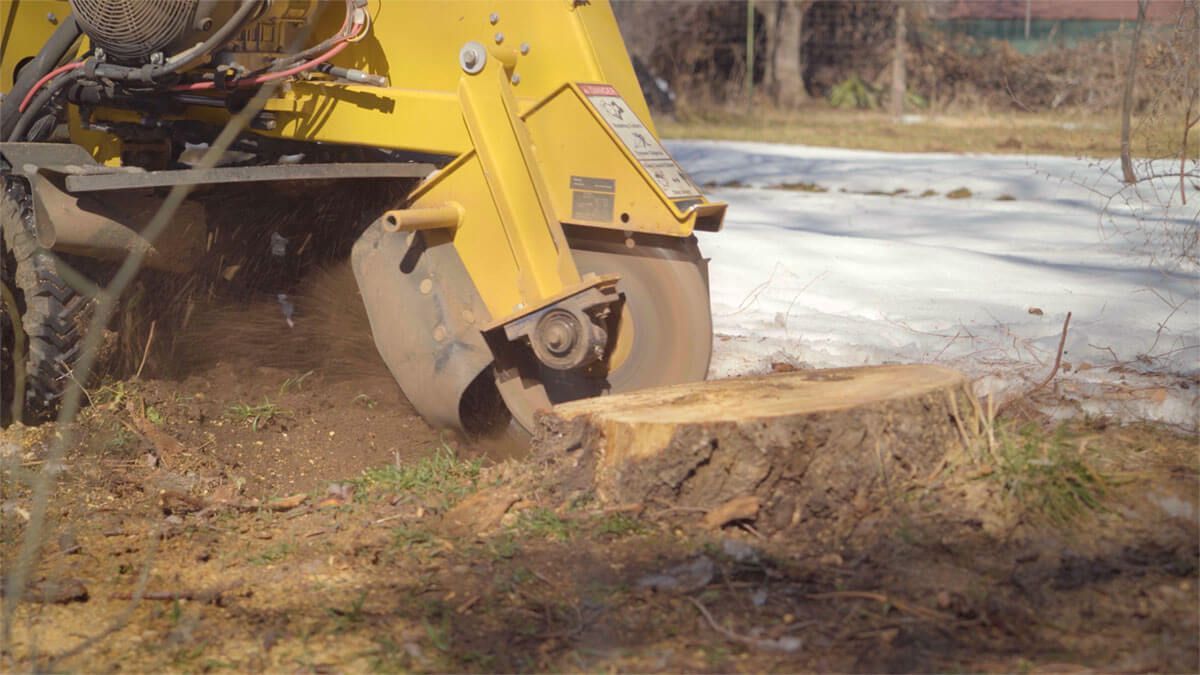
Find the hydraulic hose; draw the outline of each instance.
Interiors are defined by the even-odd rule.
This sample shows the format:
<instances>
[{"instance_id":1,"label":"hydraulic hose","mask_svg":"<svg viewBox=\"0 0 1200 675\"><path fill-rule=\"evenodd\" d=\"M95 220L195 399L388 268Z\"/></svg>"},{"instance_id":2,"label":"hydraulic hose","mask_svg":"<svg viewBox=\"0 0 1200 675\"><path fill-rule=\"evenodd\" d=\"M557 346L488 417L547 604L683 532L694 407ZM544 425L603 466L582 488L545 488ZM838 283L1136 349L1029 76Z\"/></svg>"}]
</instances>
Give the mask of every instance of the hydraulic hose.
<instances>
[{"instance_id":1,"label":"hydraulic hose","mask_svg":"<svg viewBox=\"0 0 1200 675\"><path fill-rule=\"evenodd\" d=\"M351 25L349 33L340 36L333 40L334 45L322 54L308 61L280 71L273 71L253 77L236 81L234 88L249 88L273 81L281 79L309 70L316 68L338 54L346 48L354 38L358 37L364 29L365 23L356 22ZM217 84L213 81L204 81L194 83L174 86L171 91L198 91L215 89Z\"/></svg>"},{"instance_id":2,"label":"hydraulic hose","mask_svg":"<svg viewBox=\"0 0 1200 675\"><path fill-rule=\"evenodd\" d=\"M25 140L24 137L38 116L56 93L68 85L74 82L84 75L85 69L81 68L76 68L60 75L52 80L40 90L23 112L19 114L12 130L5 139L11 142L19 142Z\"/></svg>"},{"instance_id":3,"label":"hydraulic hose","mask_svg":"<svg viewBox=\"0 0 1200 675\"><path fill-rule=\"evenodd\" d=\"M22 68L12 90L6 94L0 106L0 138L7 138L19 120L18 106L25 99L36 83L52 71L79 37L81 31L74 17L69 15L61 23L35 57Z\"/></svg>"},{"instance_id":4,"label":"hydraulic hose","mask_svg":"<svg viewBox=\"0 0 1200 675\"><path fill-rule=\"evenodd\" d=\"M354 20L355 12L358 8L356 0L345 0L346 9L343 24L337 33L320 43L297 53L277 60L268 67L268 71L275 71L284 70L315 55L323 54L336 44L350 37L350 32L354 27ZM262 73L256 72L251 75L258 75Z\"/></svg>"},{"instance_id":5,"label":"hydraulic hose","mask_svg":"<svg viewBox=\"0 0 1200 675\"><path fill-rule=\"evenodd\" d=\"M43 108L47 105L55 93L79 79L85 72L82 61L51 69L81 33L73 16L67 18L35 58L42 59L45 55L49 68L32 61L22 72L18 84L3 101L3 114L0 118L0 138L12 141L22 141ZM117 66L103 66L107 75L117 79L133 75L130 79L143 79L151 82L189 67L226 42L242 27L263 4L263 0L241 0L241 4L230 18L203 42L179 54L176 59L161 66L149 66L143 69L128 69ZM58 56L51 59L52 50L57 50ZM29 67L39 65L37 69Z\"/></svg>"},{"instance_id":6,"label":"hydraulic hose","mask_svg":"<svg viewBox=\"0 0 1200 675\"><path fill-rule=\"evenodd\" d=\"M178 60L173 61L169 58L165 65L154 70L151 75L151 79L157 79L187 69L194 65L216 48L224 44L250 19L253 12L263 4L263 0L241 0L241 4L231 17L219 28L202 43L173 57ZM188 51L195 52L189 56L184 56Z\"/></svg>"},{"instance_id":7,"label":"hydraulic hose","mask_svg":"<svg viewBox=\"0 0 1200 675\"><path fill-rule=\"evenodd\" d=\"M31 100L39 89L45 84L56 76L75 69L84 66L85 62L81 60L69 63L52 70L36 82L22 100L18 108L18 112L24 112Z\"/></svg>"},{"instance_id":8,"label":"hydraulic hose","mask_svg":"<svg viewBox=\"0 0 1200 675\"><path fill-rule=\"evenodd\" d=\"M309 61L283 71L273 72L253 78L237 81L236 88L251 88L268 82L285 78L307 70L315 68L338 54L348 46L348 42L342 42L337 44L325 53ZM197 91L215 89L215 83L210 81L172 87L172 91Z\"/></svg>"}]
</instances>

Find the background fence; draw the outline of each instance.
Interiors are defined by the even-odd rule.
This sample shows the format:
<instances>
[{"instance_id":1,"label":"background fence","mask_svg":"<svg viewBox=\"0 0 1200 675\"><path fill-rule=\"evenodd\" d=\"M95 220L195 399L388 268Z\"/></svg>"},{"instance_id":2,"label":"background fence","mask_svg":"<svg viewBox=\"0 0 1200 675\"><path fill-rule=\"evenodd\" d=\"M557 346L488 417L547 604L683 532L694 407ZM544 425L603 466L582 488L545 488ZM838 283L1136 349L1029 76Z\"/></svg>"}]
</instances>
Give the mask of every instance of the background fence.
<instances>
[{"instance_id":1,"label":"background fence","mask_svg":"<svg viewBox=\"0 0 1200 675\"><path fill-rule=\"evenodd\" d=\"M931 109L939 111L970 109L1044 111L1082 107L1097 111L1119 108L1136 22L1138 0L919 0L908 2L841 0L747 0L678 2L615 1L615 9L628 45L644 75L669 86L673 101L665 93L651 104L688 113L735 103L790 107L824 100L842 107L888 108L897 74L901 77L904 110ZM1194 0L1155 0L1149 3L1138 63L1135 111L1195 96L1200 49L1200 5Z\"/></svg>"}]
</instances>

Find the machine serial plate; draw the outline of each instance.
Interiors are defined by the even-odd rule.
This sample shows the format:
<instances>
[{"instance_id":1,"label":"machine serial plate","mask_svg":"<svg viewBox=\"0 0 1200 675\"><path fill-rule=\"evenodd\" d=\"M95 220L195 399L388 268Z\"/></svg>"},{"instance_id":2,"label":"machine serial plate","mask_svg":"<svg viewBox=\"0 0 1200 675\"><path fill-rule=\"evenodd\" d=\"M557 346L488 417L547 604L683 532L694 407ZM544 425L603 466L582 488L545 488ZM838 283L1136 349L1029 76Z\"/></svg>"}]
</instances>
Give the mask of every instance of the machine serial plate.
<instances>
[{"instance_id":1,"label":"machine serial plate","mask_svg":"<svg viewBox=\"0 0 1200 675\"><path fill-rule=\"evenodd\" d=\"M623 99L613 86L601 84L580 84L579 88L605 121L668 197L673 200L700 196L699 191Z\"/></svg>"},{"instance_id":2,"label":"machine serial plate","mask_svg":"<svg viewBox=\"0 0 1200 675\"><path fill-rule=\"evenodd\" d=\"M572 191L572 218L579 220L588 220L604 222L609 222L613 218L615 194L615 181L611 179L571 176L570 182Z\"/></svg>"}]
</instances>

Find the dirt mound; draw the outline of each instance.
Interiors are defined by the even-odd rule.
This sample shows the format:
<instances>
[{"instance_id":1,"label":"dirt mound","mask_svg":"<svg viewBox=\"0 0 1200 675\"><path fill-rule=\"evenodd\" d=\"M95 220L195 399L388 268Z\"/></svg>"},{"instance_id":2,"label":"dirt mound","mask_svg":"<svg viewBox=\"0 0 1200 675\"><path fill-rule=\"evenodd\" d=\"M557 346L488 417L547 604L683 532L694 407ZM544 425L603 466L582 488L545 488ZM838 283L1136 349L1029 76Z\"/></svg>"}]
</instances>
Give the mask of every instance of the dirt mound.
<instances>
[{"instance_id":1,"label":"dirt mound","mask_svg":"<svg viewBox=\"0 0 1200 675\"><path fill-rule=\"evenodd\" d=\"M322 414L319 403L334 387L307 387L281 400L298 414L253 430L248 421L191 419L176 405L184 389L140 392L159 428L181 437L192 453L220 453L230 466L191 469L187 457L166 455L158 467L137 460L137 450L96 444L75 448L68 456L30 597L13 615L13 637L0 661L12 671L87 669L91 671L446 672L613 671L662 672L1075 672L1093 670L1196 672L1197 664L1196 456L1194 439L1151 428L1072 427L996 449L1001 459L1035 446L1024 469L966 461L947 466L938 477L885 503L864 503L862 517L878 524L830 543L795 532L767 535L736 523L716 531L705 528L703 507L682 510L654 502L605 508L580 491L566 494L540 480L538 461L515 462L488 468L444 449L357 472L342 457L362 444L342 434L392 416L365 408L355 420L345 408ZM334 489L314 483L311 493L252 491L253 477L233 463L301 442L324 443L329 476L343 472ZM1113 479L1098 505L1057 526L1042 522L1046 499L1081 483L1050 480L1064 468L1063 455L1079 456ZM3 498L8 527L0 531L0 565L11 564L23 533L31 496L13 480ZM97 406L87 431L93 437L141 412ZM245 385L244 374L231 370L211 382L199 410ZM199 449L188 430L211 430L217 441ZM37 463L41 456L37 443L21 443L23 463ZM238 455L229 451L228 427L240 428ZM319 441L326 421L340 424L335 438ZM278 371L250 375L263 387ZM100 633L82 656L76 648Z\"/></svg>"}]
</instances>

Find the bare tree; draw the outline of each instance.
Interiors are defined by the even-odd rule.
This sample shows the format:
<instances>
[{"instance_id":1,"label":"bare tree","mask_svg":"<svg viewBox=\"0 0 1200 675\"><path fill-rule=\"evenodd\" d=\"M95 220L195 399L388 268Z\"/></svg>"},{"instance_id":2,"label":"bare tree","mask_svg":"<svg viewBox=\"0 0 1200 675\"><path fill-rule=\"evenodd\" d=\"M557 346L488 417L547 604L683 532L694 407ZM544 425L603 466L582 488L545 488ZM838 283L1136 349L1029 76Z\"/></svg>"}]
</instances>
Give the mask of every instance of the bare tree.
<instances>
[{"instance_id":1,"label":"bare tree","mask_svg":"<svg viewBox=\"0 0 1200 675\"><path fill-rule=\"evenodd\" d=\"M1124 92L1122 98L1121 127L1121 161L1123 180L1128 184L1136 183L1137 179L1133 166L1130 143L1132 106L1140 43L1150 0L1138 0L1138 13L1124 86Z\"/></svg>"},{"instance_id":2,"label":"bare tree","mask_svg":"<svg viewBox=\"0 0 1200 675\"><path fill-rule=\"evenodd\" d=\"M1186 101L1184 112L1180 157L1179 180L1181 203L1187 205L1185 176L1187 163L1190 130L1200 122L1200 111L1195 110L1200 104L1200 40L1197 40L1184 56L1184 93ZM1200 0L1193 0L1190 4L1192 9L1191 24L1192 34L1200 38Z\"/></svg>"},{"instance_id":3,"label":"bare tree","mask_svg":"<svg viewBox=\"0 0 1200 675\"><path fill-rule=\"evenodd\" d=\"M812 0L771 0L763 4L767 38L766 69L765 78L768 84L768 90L774 102L781 106L792 107L808 99L804 81L805 64L803 55L804 39L804 18Z\"/></svg>"},{"instance_id":4,"label":"bare tree","mask_svg":"<svg viewBox=\"0 0 1200 675\"><path fill-rule=\"evenodd\" d=\"M895 41L892 65L892 81L890 107L891 113L894 118L899 119L903 113L907 88L906 79L905 54L906 30L906 8L902 2L897 5L895 20Z\"/></svg>"}]
</instances>

